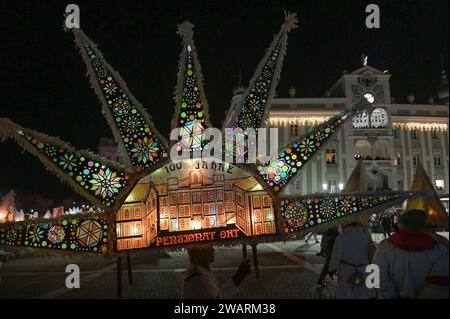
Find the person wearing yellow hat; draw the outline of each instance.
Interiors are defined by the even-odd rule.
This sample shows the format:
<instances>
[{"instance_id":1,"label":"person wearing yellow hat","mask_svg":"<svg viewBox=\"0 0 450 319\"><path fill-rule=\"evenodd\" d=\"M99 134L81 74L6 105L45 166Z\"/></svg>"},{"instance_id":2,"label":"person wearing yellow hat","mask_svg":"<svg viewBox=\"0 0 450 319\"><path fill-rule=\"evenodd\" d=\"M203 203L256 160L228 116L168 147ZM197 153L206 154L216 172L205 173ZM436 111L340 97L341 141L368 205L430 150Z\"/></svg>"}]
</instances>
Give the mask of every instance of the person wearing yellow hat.
<instances>
[{"instance_id":1,"label":"person wearing yellow hat","mask_svg":"<svg viewBox=\"0 0 450 319\"><path fill-rule=\"evenodd\" d=\"M426 211L414 209L405 212L399 219L399 224L400 230L388 239L381 242L375 253L373 263L379 266L380 272L380 287L378 291L379 298L449 298L448 273L449 269L448 254L447 248L434 238L425 232L427 224L427 216Z\"/></svg>"}]
</instances>

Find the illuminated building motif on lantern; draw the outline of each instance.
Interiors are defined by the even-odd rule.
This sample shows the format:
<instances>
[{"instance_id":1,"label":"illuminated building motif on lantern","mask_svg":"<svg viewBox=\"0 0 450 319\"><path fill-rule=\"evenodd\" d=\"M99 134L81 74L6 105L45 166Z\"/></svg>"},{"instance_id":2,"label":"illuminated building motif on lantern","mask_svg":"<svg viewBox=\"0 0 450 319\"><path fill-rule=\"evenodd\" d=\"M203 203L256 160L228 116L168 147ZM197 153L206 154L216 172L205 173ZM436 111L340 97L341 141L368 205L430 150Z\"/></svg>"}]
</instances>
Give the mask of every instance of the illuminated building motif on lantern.
<instances>
[{"instance_id":1,"label":"illuminated building motif on lantern","mask_svg":"<svg viewBox=\"0 0 450 319\"><path fill-rule=\"evenodd\" d=\"M37 248L42 248L72 251L103 253L107 252L107 243L109 236L107 224L102 214L96 214L95 216L77 215L71 215L56 219L50 220L36 220L19 222L0 225L0 244Z\"/></svg>"},{"instance_id":2,"label":"illuminated building motif on lantern","mask_svg":"<svg viewBox=\"0 0 450 319\"><path fill-rule=\"evenodd\" d=\"M162 139L154 127L149 116L138 102L134 98L128 90L123 80L104 59L101 53L94 44L79 28L74 31L76 42L80 49L81 54L87 66L89 77L103 106L103 111L110 125L113 129L114 136L119 143L119 148L123 148L127 154L132 166L140 170L151 166L160 161L167 156L166 148L162 142Z\"/></svg>"},{"instance_id":3,"label":"illuminated building motif on lantern","mask_svg":"<svg viewBox=\"0 0 450 319\"><path fill-rule=\"evenodd\" d=\"M209 241L214 239L225 240L229 237L220 238L220 230L230 231L232 238L271 234L276 233L276 221L272 198L250 174L235 166L221 162L186 160L181 162L169 164L159 169L141 180L120 209L117 216L118 224L118 249L146 247L150 245L161 246L181 244L172 240L179 234L190 234L198 241ZM153 232L146 237L144 224L154 226ZM139 230L138 234L130 234L137 226ZM209 230L212 234L218 230L218 235L207 235ZM146 219L152 220L147 224ZM185 240L190 240L188 235ZM158 199L159 205L155 204Z\"/></svg>"},{"instance_id":4,"label":"illuminated building motif on lantern","mask_svg":"<svg viewBox=\"0 0 450 319\"><path fill-rule=\"evenodd\" d=\"M375 208L383 211L383 207L402 202L412 194L409 192L388 192L390 193L376 194L371 195L363 194L306 197L282 199L280 207L281 214L281 218L284 224L284 233L290 233L307 229L307 228L316 226L341 218L364 211L365 212Z\"/></svg>"}]
</instances>

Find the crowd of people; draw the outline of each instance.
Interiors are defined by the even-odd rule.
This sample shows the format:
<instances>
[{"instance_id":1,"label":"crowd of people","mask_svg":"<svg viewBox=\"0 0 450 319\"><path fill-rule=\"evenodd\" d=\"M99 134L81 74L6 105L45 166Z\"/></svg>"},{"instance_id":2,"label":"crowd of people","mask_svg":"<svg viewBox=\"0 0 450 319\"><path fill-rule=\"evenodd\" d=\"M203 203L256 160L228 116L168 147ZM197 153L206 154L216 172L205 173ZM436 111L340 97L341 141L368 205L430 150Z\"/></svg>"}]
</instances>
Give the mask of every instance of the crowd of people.
<instances>
[{"instance_id":1,"label":"crowd of people","mask_svg":"<svg viewBox=\"0 0 450 319\"><path fill-rule=\"evenodd\" d=\"M373 233L382 233L385 239L391 236L391 232L399 232L399 218L401 212L397 211L393 213L373 214L370 218L370 227Z\"/></svg>"},{"instance_id":2,"label":"crowd of people","mask_svg":"<svg viewBox=\"0 0 450 319\"><path fill-rule=\"evenodd\" d=\"M436 229L429 227L427 223L427 214L420 210L410 210L402 214L384 215L366 222L361 219L330 228L322 234L321 250L318 255L325 257L323 269L317 281L318 287L326 287L325 280L327 276L333 280L337 275L336 299L369 299L373 298L390 299L449 298L448 274L449 270L448 253L448 239L437 234ZM214 261L214 248L189 248L190 266L183 276L182 291L182 298L232 298L238 290L239 285L251 271L248 259L243 261L233 277L221 287L208 266ZM379 268L378 284L368 286L366 282L368 274L367 269L369 265ZM383 230L385 238L378 246L372 239L372 228L375 221ZM318 243L316 234L309 233L305 239L307 243L313 236Z\"/></svg>"}]
</instances>

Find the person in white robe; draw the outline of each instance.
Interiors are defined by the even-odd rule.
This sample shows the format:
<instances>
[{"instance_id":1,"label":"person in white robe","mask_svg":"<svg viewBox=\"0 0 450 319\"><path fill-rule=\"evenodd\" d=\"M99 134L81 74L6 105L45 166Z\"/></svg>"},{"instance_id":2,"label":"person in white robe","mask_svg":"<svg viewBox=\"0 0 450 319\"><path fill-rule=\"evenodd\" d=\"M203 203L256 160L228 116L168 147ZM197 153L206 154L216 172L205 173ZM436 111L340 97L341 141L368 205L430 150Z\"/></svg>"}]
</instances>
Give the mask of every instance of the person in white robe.
<instances>
[{"instance_id":1,"label":"person in white robe","mask_svg":"<svg viewBox=\"0 0 450 319\"><path fill-rule=\"evenodd\" d=\"M381 243L375 253L373 262L379 266L380 270L380 279L379 298L387 299L400 298L408 299L427 298L449 298L448 274L449 270L448 249L440 242L424 231L427 223L427 215L424 211L416 210L411 210L402 214L399 221L400 231Z\"/></svg>"},{"instance_id":2,"label":"person in white robe","mask_svg":"<svg viewBox=\"0 0 450 319\"><path fill-rule=\"evenodd\" d=\"M214 248L210 246L206 247L193 248L188 250L190 262L190 264L187 270L183 275L182 280L182 299L229 299L234 297L238 291L238 287L242 281L250 272L250 266L248 260L243 261L240 265L236 273L224 284L220 286L215 276L210 269L210 264L214 262Z\"/></svg>"},{"instance_id":3,"label":"person in white robe","mask_svg":"<svg viewBox=\"0 0 450 319\"><path fill-rule=\"evenodd\" d=\"M374 289L367 288L365 284L366 266L371 263L371 256L375 248L369 230L364 226L357 222L353 222L342 226L343 231L336 239L331 257L329 269L331 279L337 271L338 276L336 293L336 299L368 299L377 297Z\"/></svg>"}]
</instances>

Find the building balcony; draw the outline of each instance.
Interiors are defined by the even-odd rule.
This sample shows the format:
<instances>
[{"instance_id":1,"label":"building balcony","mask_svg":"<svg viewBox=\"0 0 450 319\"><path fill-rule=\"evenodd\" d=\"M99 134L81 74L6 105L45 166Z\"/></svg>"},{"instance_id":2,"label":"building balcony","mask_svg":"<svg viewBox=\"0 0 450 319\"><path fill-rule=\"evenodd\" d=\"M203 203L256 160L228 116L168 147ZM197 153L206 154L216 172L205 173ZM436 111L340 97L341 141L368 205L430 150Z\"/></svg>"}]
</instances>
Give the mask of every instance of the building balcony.
<instances>
[{"instance_id":1,"label":"building balcony","mask_svg":"<svg viewBox=\"0 0 450 319\"><path fill-rule=\"evenodd\" d=\"M391 160L390 158L386 157L377 157L367 156L355 155L355 159L357 160L362 159L365 161L383 161L390 162Z\"/></svg>"}]
</instances>

